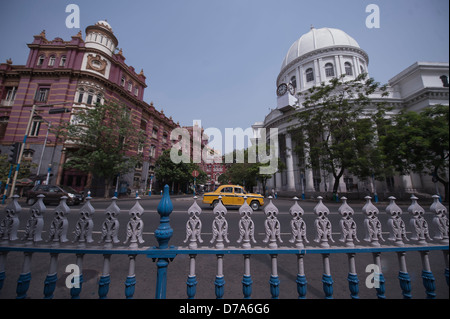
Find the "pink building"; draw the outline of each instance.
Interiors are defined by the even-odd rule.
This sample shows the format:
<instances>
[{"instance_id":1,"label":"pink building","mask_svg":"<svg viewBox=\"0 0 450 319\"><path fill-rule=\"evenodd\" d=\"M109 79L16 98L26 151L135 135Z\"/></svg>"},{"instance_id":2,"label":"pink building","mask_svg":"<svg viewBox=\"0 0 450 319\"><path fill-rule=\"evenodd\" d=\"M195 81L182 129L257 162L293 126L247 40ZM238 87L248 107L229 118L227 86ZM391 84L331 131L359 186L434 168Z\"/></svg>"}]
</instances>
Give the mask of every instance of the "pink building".
<instances>
[{"instance_id":1,"label":"pink building","mask_svg":"<svg viewBox=\"0 0 450 319\"><path fill-rule=\"evenodd\" d=\"M144 130L148 141L143 149L135 150L144 154L144 162L139 164L134 171L119 179L120 189L143 190L147 189L151 180L156 159L163 150L171 147L170 131L179 125L152 104L143 101L144 91L147 86L143 69L138 74L133 67L126 64L122 49L117 49L118 41L107 21L100 21L86 28L86 35L83 40L81 31L68 41L58 38L48 40L44 31L34 37L34 41L28 45L30 51L26 65L13 65L11 59L0 65L0 148L3 153L8 153L11 143L22 142L25 134L28 134L23 161L31 161L39 165L33 172L36 179L44 181L51 163L52 174L50 183L60 185L68 185L80 190L84 189L88 183L92 181L92 190L98 197L104 185L99 185L95 177L73 170L66 170L61 166L70 156L70 147L62 141L56 140L55 135L48 133L45 149L44 144L48 129L49 121L54 127L60 122L70 120L74 110L108 100L123 103L130 109L137 126ZM29 132L25 132L31 109L36 104L36 109ZM49 109L67 107L71 112L55 114L49 114ZM48 107L40 105L64 103L69 101L69 104Z\"/></svg>"}]
</instances>

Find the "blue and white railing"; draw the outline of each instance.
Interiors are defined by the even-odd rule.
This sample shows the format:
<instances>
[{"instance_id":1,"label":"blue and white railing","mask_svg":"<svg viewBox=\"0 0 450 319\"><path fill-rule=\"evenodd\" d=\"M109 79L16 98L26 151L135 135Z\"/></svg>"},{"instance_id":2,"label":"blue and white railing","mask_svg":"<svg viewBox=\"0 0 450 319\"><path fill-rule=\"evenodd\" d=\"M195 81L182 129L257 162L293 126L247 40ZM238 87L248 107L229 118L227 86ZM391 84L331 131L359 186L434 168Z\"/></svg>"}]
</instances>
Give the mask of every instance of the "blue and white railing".
<instances>
[{"instance_id":1,"label":"blue and white railing","mask_svg":"<svg viewBox=\"0 0 450 319\"><path fill-rule=\"evenodd\" d=\"M186 284L187 298L195 298L197 285L196 260L197 255L215 255L217 260L217 273L214 283L216 299L224 297L225 279L223 260L225 255L240 255L244 257L244 273L242 277L243 298L252 298L251 256L263 254L271 256L271 270L269 283L271 298L279 298L280 282L278 274L278 255L289 254L297 257L298 271L296 281L298 298L306 298L308 285L304 268L304 255L309 254L321 254L323 263L322 283L325 298L333 298L333 281L330 264L330 254L347 254L349 266L348 278L350 296L355 299L359 298L359 282L355 264L356 254L371 253L373 257L373 281L377 298L385 298L385 281L381 265L381 258L383 253L394 253L398 255L399 267L398 277L403 298L411 298L411 280L407 270L405 254L414 251L420 253L423 267L422 278L427 298L436 298L435 278L431 270L429 259L429 252L442 251L445 259L445 276L448 287L449 281L448 253L449 249L449 222L447 208L441 204L436 195L430 207L433 216L434 239L431 238L429 226L424 217L425 210L417 203L417 198L413 196L411 204L408 209L413 236L409 239L406 234L406 224L402 218L402 211L393 198L387 207L389 236L387 240L383 238L381 222L378 218L379 211L371 202L370 197L366 197L366 203L363 208L366 245L362 245L357 236L357 225L353 218L354 211L347 203L345 197L338 211L340 215L340 240L345 246L333 245L332 226L328 218L330 211L322 202L321 196L313 211L316 216L314 223L316 246L310 245L306 235L306 224L302 217L305 212L296 201L289 211L292 218L290 222L291 236L288 244L282 244L280 223L277 218L278 209L271 201L263 208L266 218L264 223L265 237L261 246L255 246L255 224L251 217L253 210L245 203L239 209L240 217L238 246L229 246L227 210L220 202L214 209L215 217L212 226L212 239L205 244L201 236L202 232L201 209L195 201L188 210L188 219L186 225L186 246L168 246L174 230L170 227L170 215L173 209L167 185L157 209L160 216L160 224L154 233L158 243L158 247L145 247L143 237L144 224L141 218L144 211L137 197L135 205L129 210L130 218L126 227L125 247L119 245L119 222L117 218L120 211L115 198L106 210L105 219L101 226L100 242L94 242L92 235L94 227L92 216L95 210L89 197L80 210L80 216L75 227L73 241L69 242L67 213L71 212L64 197L56 208L54 217L50 225L46 242L42 237L44 226L43 214L46 210L42 194L30 210L23 237L18 238L19 214L22 210L16 195L5 209L5 215L0 224L0 295L7 272L5 268L8 252L20 252L24 254L22 270L17 282L17 298L26 298L31 279L32 256L37 253L50 255L50 263L43 290L44 298L53 298L57 280L58 255L63 254L75 254L78 272L71 279L71 297L75 299L80 297L83 281L83 262L86 255L103 255L102 273L98 281L98 296L102 299L107 298L110 284L111 255L127 255L129 263L124 285L126 298L133 298L136 284L135 267L136 255L142 255L154 259L157 267L156 290L155 298L166 298L167 270L170 262L178 255L189 255L189 271Z\"/></svg>"}]
</instances>

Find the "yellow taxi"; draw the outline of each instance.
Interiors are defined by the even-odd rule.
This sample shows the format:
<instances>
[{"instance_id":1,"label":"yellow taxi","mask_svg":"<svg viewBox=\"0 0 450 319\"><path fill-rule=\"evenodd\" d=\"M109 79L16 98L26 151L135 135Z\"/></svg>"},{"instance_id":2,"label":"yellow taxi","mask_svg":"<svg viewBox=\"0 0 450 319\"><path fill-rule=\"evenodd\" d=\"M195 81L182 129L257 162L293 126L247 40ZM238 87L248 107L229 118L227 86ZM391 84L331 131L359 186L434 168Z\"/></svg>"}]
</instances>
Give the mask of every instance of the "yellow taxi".
<instances>
[{"instance_id":1,"label":"yellow taxi","mask_svg":"<svg viewBox=\"0 0 450 319\"><path fill-rule=\"evenodd\" d=\"M246 195L248 205L255 211L264 205L264 198L261 194L247 193L242 186L236 185L221 185L213 192L208 192L203 195L203 204L209 204L214 208L219 202L219 196L221 196L222 202L225 206L241 206L244 202L244 198Z\"/></svg>"}]
</instances>

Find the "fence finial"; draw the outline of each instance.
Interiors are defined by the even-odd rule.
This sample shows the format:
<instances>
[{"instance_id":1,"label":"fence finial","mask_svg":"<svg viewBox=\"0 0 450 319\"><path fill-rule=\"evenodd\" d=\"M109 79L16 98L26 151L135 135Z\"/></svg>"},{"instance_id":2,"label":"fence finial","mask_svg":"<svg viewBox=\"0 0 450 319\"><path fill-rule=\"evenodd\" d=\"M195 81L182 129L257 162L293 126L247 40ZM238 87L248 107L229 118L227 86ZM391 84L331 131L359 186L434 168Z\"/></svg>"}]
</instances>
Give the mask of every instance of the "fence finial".
<instances>
[{"instance_id":1,"label":"fence finial","mask_svg":"<svg viewBox=\"0 0 450 319\"><path fill-rule=\"evenodd\" d=\"M404 246L403 238L404 240L409 241L406 235L406 229L404 221L401 217L402 211L400 207L395 203L395 197L391 196L389 197L390 203L385 209L386 213L390 216L388 220L388 227L390 231L390 236L388 239L394 242L398 246Z\"/></svg>"},{"instance_id":2,"label":"fence finial","mask_svg":"<svg viewBox=\"0 0 450 319\"><path fill-rule=\"evenodd\" d=\"M365 196L366 202L362 209L363 214L366 215L364 222L366 233L365 241L370 242L372 246L376 247L380 247L379 239L385 241L382 235L381 223L377 216L379 212L378 208L373 205L371 201L371 196Z\"/></svg>"},{"instance_id":3,"label":"fence finial","mask_svg":"<svg viewBox=\"0 0 450 319\"><path fill-rule=\"evenodd\" d=\"M281 227L279 222L276 216L279 212L277 207L272 203L272 198L273 197L269 196L270 201L268 205L264 208L264 212L266 216L265 225L266 238L262 241L265 243L269 242L269 248L273 248L275 249L278 247L277 240L281 243L283 242L281 239Z\"/></svg>"},{"instance_id":4,"label":"fence finial","mask_svg":"<svg viewBox=\"0 0 450 319\"><path fill-rule=\"evenodd\" d=\"M223 204L220 195L219 198L219 202L213 210L213 211L216 216L213 222L212 226L212 230L213 236L210 243L214 243L215 240L216 242L215 248L219 249L223 249L224 247L223 241L225 240L229 244L228 235L228 223L225 218L226 213L227 215L227 210Z\"/></svg>"},{"instance_id":5,"label":"fence finial","mask_svg":"<svg viewBox=\"0 0 450 319\"><path fill-rule=\"evenodd\" d=\"M165 184L164 189L163 196L159 204L158 203L157 211L160 216L160 224L155 231L155 236L158 242L160 249L164 249L168 248L168 243L173 234L173 230L170 225L170 215L173 209L173 205L170 198L169 191L169 186Z\"/></svg>"},{"instance_id":6,"label":"fence finial","mask_svg":"<svg viewBox=\"0 0 450 319\"><path fill-rule=\"evenodd\" d=\"M120 208L116 205L117 197L112 197L112 202L107 208L105 213L106 217L102 225L101 236L99 243L105 242L105 247L112 247L113 244L119 243L118 234L120 224L117 218L120 212Z\"/></svg>"},{"instance_id":7,"label":"fence finial","mask_svg":"<svg viewBox=\"0 0 450 319\"><path fill-rule=\"evenodd\" d=\"M46 206L43 202L44 195L41 194L37 195L38 200L30 209L30 213L31 211L30 217L27 222L25 230L25 235L21 240L26 240L30 242L34 242L34 243L42 241L42 233L44 225L44 221L43 216L46 210Z\"/></svg>"},{"instance_id":8,"label":"fence finial","mask_svg":"<svg viewBox=\"0 0 450 319\"><path fill-rule=\"evenodd\" d=\"M80 217L76 225L74 233L75 236L73 242L78 242L82 247L85 246L85 243L92 243L93 241L92 237L92 233L94 225L92 217L95 211L94 207L90 204L91 198L89 193L87 198L86 196L86 201L84 205L80 209Z\"/></svg>"},{"instance_id":9,"label":"fence finial","mask_svg":"<svg viewBox=\"0 0 450 319\"><path fill-rule=\"evenodd\" d=\"M18 201L19 195L14 195L12 201L7 205L5 209L6 215L4 219L0 223L0 238L6 241L12 241L18 239L17 235L17 231L19 226L19 220L17 214L21 212L21 207Z\"/></svg>"},{"instance_id":10,"label":"fence finial","mask_svg":"<svg viewBox=\"0 0 450 319\"><path fill-rule=\"evenodd\" d=\"M239 243L243 242L242 247L245 249L251 248L250 240L251 242L256 243L254 236L254 232L255 228L253 220L251 219L251 215L253 212L252 208L248 205L247 200L247 196L244 196L244 201L243 205L239 208L239 212L241 217L238 225L239 229L240 236L237 242Z\"/></svg>"},{"instance_id":11,"label":"fence finial","mask_svg":"<svg viewBox=\"0 0 450 319\"><path fill-rule=\"evenodd\" d=\"M439 195L433 195L433 202L430 207L430 211L436 215L433 218L433 223L436 227L436 231L435 234L434 239L439 240L443 244L449 244L449 220L448 215L447 217L448 212L446 208L439 200Z\"/></svg>"},{"instance_id":12,"label":"fence finial","mask_svg":"<svg viewBox=\"0 0 450 319\"><path fill-rule=\"evenodd\" d=\"M140 205L139 201L141 198L137 195L135 205L129 210L130 219L127 225L126 238L124 244L130 243L129 248L134 249L138 248L138 244L144 243L143 237L143 233L144 223L141 218L144 211L143 207Z\"/></svg>"},{"instance_id":13,"label":"fence finial","mask_svg":"<svg viewBox=\"0 0 450 319\"><path fill-rule=\"evenodd\" d=\"M292 243L295 243L296 248L304 248L303 241L309 243L306 237L306 224L302 217L304 215L304 211L298 203L299 198L295 197L293 199L295 202L293 206L289 210L289 212L292 217L290 224L291 224L292 233L292 237L289 241Z\"/></svg>"},{"instance_id":14,"label":"fence finial","mask_svg":"<svg viewBox=\"0 0 450 319\"><path fill-rule=\"evenodd\" d=\"M408 207L408 211L412 216L410 223L413 229L413 235L411 239L418 241L418 244L423 245L427 245L427 239L432 240L429 234L428 224L423 216L425 212L423 208L417 202L418 198L412 194L411 198L412 204Z\"/></svg>"},{"instance_id":15,"label":"fence finial","mask_svg":"<svg viewBox=\"0 0 450 319\"><path fill-rule=\"evenodd\" d=\"M329 248L328 240L334 241L332 237L332 228L331 223L327 217L330 212L328 208L324 205L322 201L323 197L318 196L319 203L314 207L314 213L318 216L314 222L316 230L316 237L314 240L315 242L320 243L320 247L325 248Z\"/></svg>"},{"instance_id":16,"label":"fence finial","mask_svg":"<svg viewBox=\"0 0 450 319\"><path fill-rule=\"evenodd\" d=\"M347 197L341 197L342 201L343 201L342 205L338 208L338 212L342 217L340 221L341 232L342 230L340 241L346 244L347 247L354 247L354 240L360 242L357 236L357 227L356 223L353 218L354 211L347 203Z\"/></svg>"},{"instance_id":17,"label":"fence finial","mask_svg":"<svg viewBox=\"0 0 450 319\"><path fill-rule=\"evenodd\" d=\"M67 216L70 212L70 208L66 205L67 196L62 196L59 205L55 209L55 215L51 223L48 241L53 241L54 244L57 245L60 243L64 243L68 241L67 237L68 223Z\"/></svg>"},{"instance_id":18,"label":"fence finial","mask_svg":"<svg viewBox=\"0 0 450 319\"><path fill-rule=\"evenodd\" d=\"M194 202L188 210L189 218L186 224L186 238L184 241L185 244L189 239L189 249L197 249L197 239L201 243L203 243L203 239L202 241L201 236L202 223L200 219L200 215L202 211L197 202L197 196L194 196Z\"/></svg>"}]
</instances>

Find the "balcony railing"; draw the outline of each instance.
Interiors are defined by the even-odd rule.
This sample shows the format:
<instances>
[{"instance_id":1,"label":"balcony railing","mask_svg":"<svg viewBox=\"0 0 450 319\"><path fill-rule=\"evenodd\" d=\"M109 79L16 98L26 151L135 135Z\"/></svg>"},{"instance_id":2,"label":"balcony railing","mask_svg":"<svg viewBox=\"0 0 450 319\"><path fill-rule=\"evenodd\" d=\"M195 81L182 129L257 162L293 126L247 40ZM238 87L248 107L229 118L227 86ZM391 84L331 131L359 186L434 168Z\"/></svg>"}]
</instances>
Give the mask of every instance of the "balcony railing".
<instances>
[{"instance_id":1,"label":"balcony railing","mask_svg":"<svg viewBox=\"0 0 450 319\"><path fill-rule=\"evenodd\" d=\"M319 278L307 278L305 271L306 255L315 254L321 255L323 272L321 279L324 298L333 299L333 278L330 255L343 254L347 256L349 270L347 276L349 293L352 299L359 299L359 281L356 266L357 254L373 254L370 283L375 289L374 297L385 299L386 288L381 259L388 254L396 254L398 258L398 278L401 290L398 294L408 299L412 297L411 279L407 269L406 254L419 252L422 263L423 296L431 299L436 298L436 280L445 280L449 284L448 252L449 248L449 222L447 208L439 202L437 195L429 209L433 216L431 227L423 216L425 212L414 196L408 209L412 236L408 239L402 210L395 202L395 198L390 198L390 203L385 210L389 217L386 226L378 219L379 209L371 203L371 198L366 196L366 204L361 208L364 215L363 225L358 225L354 219L354 211L347 203L344 197L338 211L340 218L340 245L335 244L331 223L328 218L330 211L319 196L313 211L316 217L313 225L308 225L303 218L304 211L296 200L289 210L291 237L288 243L282 242L278 208L270 201L264 208L265 219L264 223L265 237L259 244L255 239L255 223L252 219L252 210L245 202L239 209L239 238L235 244L228 239L227 209L220 203L214 209L214 218L211 231L212 238L206 242L202 238L201 208L195 200L187 212L185 241L178 246L170 246L169 242L174 232L169 222L173 208L167 185L157 209L161 221L154 233L158 247L143 246L144 223L141 217L144 211L137 197L135 205L129 210L129 220L125 228L125 243L119 241L119 226L118 215L120 210L114 197L106 211L104 220L100 227L100 242L94 241L93 236L94 225L92 217L95 210L89 196L80 210L80 215L76 224L72 241L68 239L68 215L70 211L64 196L55 210L54 217L49 226L45 225L43 216L47 209L43 202L43 195L39 195L38 201L30 208L22 238L18 236L22 208L16 195L5 209L0 225L0 294L8 272L6 268L8 252L23 253L22 269L16 285L16 298L26 298L32 276L32 258L34 254L48 254L50 258L48 273L43 284L43 297L49 299L54 297L57 277L58 255L63 254L75 255L72 275L66 281L72 299L80 298L83 285L83 264L88 255L103 256L102 273L98 281L98 298L107 298L111 279L110 274L113 255L128 255L128 274L124 281L125 298L134 298L136 283L136 256L143 255L156 261L156 289L155 298L166 298L168 268L170 261L182 254L189 258L189 270L186 276L186 298L195 298L197 291L196 263L199 255L215 255L217 264L215 280L211 283L217 299L224 298L225 277L223 261L226 255L243 255L242 298L251 298L253 282L250 265L253 255L269 255L271 262L268 287L271 298L278 298L280 293L280 283L278 271L278 259L280 255L291 255L297 258L297 271L295 283L298 298L305 299L308 295L308 282ZM429 254L435 254L442 251L445 262L445 275L436 279L431 269ZM306 227L315 229L314 247L306 236ZM361 241L357 236L358 226L364 227L366 236ZM389 237L385 239L381 230L385 227L389 229ZM45 242L42 237L44 227L49 231ZM229 274L234 278L240 274ZM436 232L431 239L431 231Z\"/></svg>"}]
</instances>

